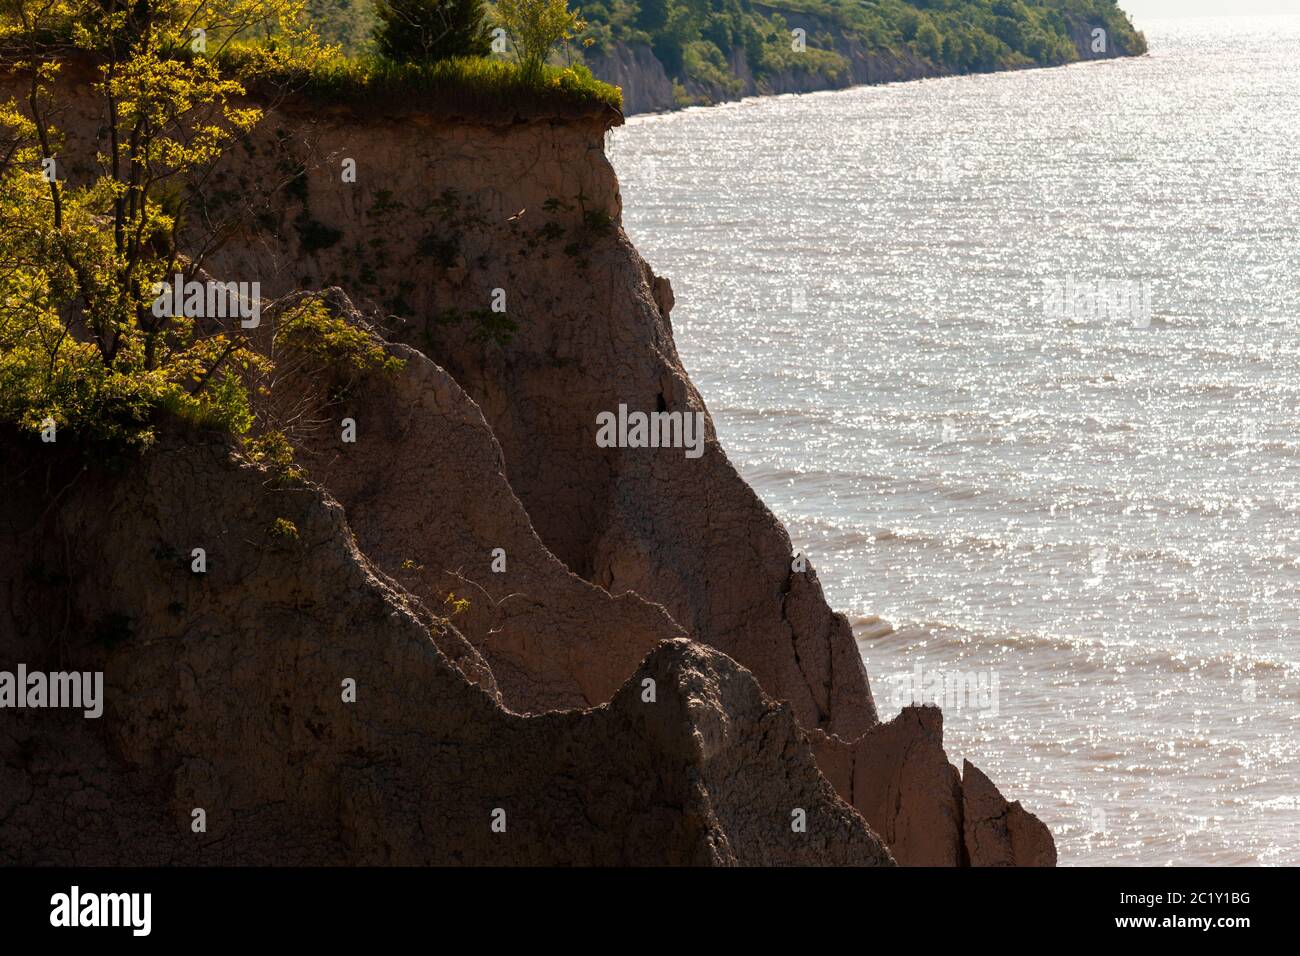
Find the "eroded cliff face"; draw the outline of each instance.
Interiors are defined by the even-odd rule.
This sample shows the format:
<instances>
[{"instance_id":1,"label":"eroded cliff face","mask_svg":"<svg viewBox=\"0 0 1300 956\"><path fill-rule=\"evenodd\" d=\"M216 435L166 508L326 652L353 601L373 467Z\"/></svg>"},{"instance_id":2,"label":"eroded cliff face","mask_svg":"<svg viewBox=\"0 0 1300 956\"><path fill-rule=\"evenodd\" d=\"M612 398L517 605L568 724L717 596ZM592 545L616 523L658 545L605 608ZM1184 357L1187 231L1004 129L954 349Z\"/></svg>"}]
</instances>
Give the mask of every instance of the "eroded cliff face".
<instances>
[{"instance_id":1,"label":"eroded cliff face","mask_svg":"<svg viewBox=\"0 0 1300 956\"><path fill-rule=\"evenodd\" d=\"M0 659L51 669L103 670L106 682L106 712L97 722L68 712L8 711L0 728L0 860L6 863L519 864L889 864L889 852L819 774L789 709L765 698L752 676L722 655L679 638L658 644L603 707L525 717L511 713L461 664L463 638L364 557L338 504L318 487L282 483L232 454L225 440L178 434L116 473L75 460L44 460L29 440L5 443L6 495L0 513L4 545L0 591L8 600ZM207 546L208 571L193 575L188 556L195 543ZM50 510L45 481L55 475L66 493ZM206 832L191 831L195 808L206 814ZM355 680L356 702L344 702L339 687ZM790 827L793 812L805 813L806 833Z\"/></svg>"},{"instance_id":2,"label":"eroded cliff face","mask_svg":"<svg viewBox=\"0 0 1300 956\"><path fill-rule=\"evenodd\" d=\"M0 661L106 671L110 705L103 723L30 714L3 725L0 850L11 862L920 863L1049 863L1050 833L972 768L961 778L944 755L937 716L909 712L881 726L849 624L826 605L814 568L794 570L789 535L730 465L672 343L672 288L639 257L621 230L618 184L602 147L611 116L531 118L492 124L439 119L393 104L364 114L284 101L228 156L203 209L221 242L191 249L211 275L262 284L268 330L301 289L327 289L326 302L405 362L398 373L366 375L339 391L330 380L282 380L317 426L293 434L310 483L286 485L213 437L173 434L143 460L86 470L35 442L8 441L0 545ZM698 457L683 448L599 447L597 417L620 409L701 415L704 443ZM75 153L93 155L99 119L71 110L65 123ZM85 830L85 838L50 832L43 806ZM207 547L211 570L194 576L180 556ZM206 837L190 833L191 809L211 806ZM357 681L357 703L340 703L340 681ZM505 835L490 828L496 808L510 820ZM344 417L355 425L355 442L340 439ZM297 533L272 534L284 517Z\"/></svg>"},{"instance_id":3,"label":"eroded cliff face","mask_svg":"<svg viewBox=\"0 0 1300 956\"><path fill-rule=\"evenodd\" d=\"M585 56L586 63L599 78L622 89L624 113L628 115L674 109L679 105L671 79L649 45L642 44L612 44L604 53L590 53Z\"/></svg>"},{"instance_id":4,"label":"eroded cliff face","mask_svg":"<svg viewBox=\"0 0 1300 956\"><path fill-rule=\"evenodd\" d=\"M298 434L298 462L343 505L361 551L430 608L445 610L450 601L467 600L469 606L454 612L456 625L484 659L483 666L504 705L521 714L593 706L607 702L657 643L687 636L662 608L629 591L615 596L573 574L543 545L507 479L501 448L476 405L447 372L409 345L387 344L388 351L405 364L395 375L372 375L349 385L345 399L331 403L329 381L292 379L283 387L310 398L305 414L328 425ZM339 289L326 294L334 310L365 322ZM358 423L357 441L343 444L337 423L347 417ZM288 296L269 313L272 322L300 296Z\"/></svg>"},{"instance_id":5,"label":"eroded cliff face","mask_svg":"<svg viewBox=\"0 0 1300 956\"><path fill-rule=\"evenodd\" d=\"M366 121L283 109L264 121L261 138L239 152L220 188L260 190L285 170L302 172L291 191L275 185L264 196L277 215L253 222L205 259L206 268L223 277L256 277L268 294L337 284L363 309L384 313L391 337L415 347L447 372L477 404L503 451L505 475L545 548L570 570L612 595L632 593L662 606L686 634L735 658L776 698L789 701L801 725L855 738L877 722L865 671L845 619L827 609L815 571L793 572L791 543L783 527L739 477L718 444L704 402L689 381L672 341L668 290L631 246L620 227L621 196L603 149L604 119L483 126L432 123L402 116ZM702 414L706 437L701 457L688 457L685 449L598 448L597 418L622 406L634 411ZM457 570L480 586L492 587L488 548ZM503 319L516 327L508 342L485 340ZM343 160L356 161L357 183L341 181ZM358 431L387 427L360 417ZM311 240L322 233L333 239L327 247Z\"/></svg>"}]
</instances>

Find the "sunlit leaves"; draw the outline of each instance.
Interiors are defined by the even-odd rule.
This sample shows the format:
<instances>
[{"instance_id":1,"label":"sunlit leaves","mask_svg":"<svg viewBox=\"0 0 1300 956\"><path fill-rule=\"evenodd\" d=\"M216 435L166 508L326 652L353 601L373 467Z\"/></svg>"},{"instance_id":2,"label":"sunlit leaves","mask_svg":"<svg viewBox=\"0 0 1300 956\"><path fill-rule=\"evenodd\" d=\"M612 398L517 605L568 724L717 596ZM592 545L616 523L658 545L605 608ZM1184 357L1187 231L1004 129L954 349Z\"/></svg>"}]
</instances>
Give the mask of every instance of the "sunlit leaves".
<instances>
[{"instance_id":1,"label":"sunlit leaves","mask_svg":"<svg viewBox=\"0 0 1300 956\"><path fill-rule=\"evenodd\" d=\"M552 48L559 43L571 39L587 25L576 13L568 9L567 0L497 0L496 13L515 49L521 66L526 74L531 76L539 74Z\"/></svg>"},{"instance_id":2,"label":"sunlit leaves","mask_svg":"<svg viewBox=\"0 0 1300 956\"><path fill-rule=\"evenodd\" d=\"M175 239L191 184L220 159L224 147L259 122L261 112L241 101L245 91L238 80L223 74L217 55L234 43L258 41L272 59L314 55L320 49L304 26L301 0L131 0L3 0L0 4L0 69L30 81L24 99L0 104L0 420L33 430L48 418L90 437L141 445L150 443L160 411L242 434L254 421L246 383L266 371L266 360L255 353L240 330L183 317L153 315L154 287L186 266ZM61 161L62 139L52 120L65 106L59 70L71 63L94 67L99 81L92 86L106 124L95 150L97 176L47 175L52 161Z\"/></svg>"}]
</instances>

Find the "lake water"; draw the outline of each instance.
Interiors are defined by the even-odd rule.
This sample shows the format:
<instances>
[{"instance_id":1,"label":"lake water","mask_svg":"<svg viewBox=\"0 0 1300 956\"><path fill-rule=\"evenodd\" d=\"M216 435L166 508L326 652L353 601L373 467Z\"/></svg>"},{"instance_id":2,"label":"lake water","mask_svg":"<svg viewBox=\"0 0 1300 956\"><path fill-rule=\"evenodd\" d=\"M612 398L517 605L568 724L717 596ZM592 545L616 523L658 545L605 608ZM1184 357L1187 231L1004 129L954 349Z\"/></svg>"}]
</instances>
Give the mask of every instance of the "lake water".
<instances>
[{"instance_id":1,"label":"lake water","mask_svg":"<svg viewBox=\"0 0 1300 956\"><path fill-rule=\"evenodd\" d=\"M944 708L949 756L970 759L1053 828L1063 864L1300 864L1300 107L1300 18L1142 21L1153 52L1144 58L768 99L633 119L611 135L611 153L623 185L626 229L644 256L675 285L675 337L688 370L706 398L729 456L816 564L832 604L852 618L883 717L913 698L931 699L932 676L963 682Z\"/></svg>"}]
</instances>

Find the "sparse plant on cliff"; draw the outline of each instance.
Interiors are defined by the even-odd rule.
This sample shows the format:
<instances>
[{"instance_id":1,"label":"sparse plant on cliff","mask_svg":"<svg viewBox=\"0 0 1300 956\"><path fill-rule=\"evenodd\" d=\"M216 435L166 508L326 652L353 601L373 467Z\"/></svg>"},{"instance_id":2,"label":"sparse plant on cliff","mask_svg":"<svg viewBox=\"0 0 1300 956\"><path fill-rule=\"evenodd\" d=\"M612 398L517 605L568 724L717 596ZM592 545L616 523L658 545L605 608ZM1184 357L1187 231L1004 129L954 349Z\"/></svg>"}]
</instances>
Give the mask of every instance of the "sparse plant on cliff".
<instances>
[{"instance_id":1,"label":"sparse plant on cliff","mask_svg":"<svg viewBox=\"0 0 1300 956\"><path fill-rule=\"evenodd\" d=\"M371 371L396 372L404 366L403 361L388 354L381 343L366 330L330 312L325 303L317 296L308 296L279 317L274 337L274 353L277 368L283 371L290 369L290 362L285 356L286 350L292 351L301 361L321 366L330 366L339 371L367 372Z\"/></svg>"},{"instance_id":2,"label":"sparse plant on cliff","mask_svg":"<svg viewBox=\"0 0 1300 956\"><path fill-rule=\"evenodd\" d=\"M376 46L381 55L398 62L432 63L457 57L472 56L485 56L490 52L491 44L482 0L376 0L375 9L379 21L375 33Z\"/></svg>"},{"instance_id":3,"label":"sparse plant on cliff","mask_svg":"<svg viewBox=\"0 0 1300 956\"><path fill-rule=\"evenodd\" d=\"M530 77L540 75L543 67L553 48L572 39L586 28L586 22L575 12L568 9L567 0L498 0L496 7L497 15L513 46L524 74Z\"/></svg>"},{"instance_id":4,"label":"sparse plant on cliff","mask_svg":"<svg viewBox=\"0 0 1300 956\"><path fill-rule=\"evenodd\" d=\"M242 85L224 74L217 57L244 36L276 34L264 58L285 63L292 49L312 47L311 37L300 28L301 0L7 0L0 8L0 69L26 84L22 100L0 103L0 416L25 428L50 419L91 436L147 445L152 436L151 417L160 408L238 432L249 428L252 413L242 378L261 362L240 331L175 308L157 309L158 290L176 274L197 272L208 245L221 239L217 224L190 234L191 259L181 258L179 237L194 194L232 139L250 130L261 112L236 104ZM64 70L89 75L101 126L99 152L77 154L53 122L68 109L57 81Z\"/></svg>"},{"instance_id":5,"label":"sparse plant on cliff","mask_svg":"<svg viewBox=\"0 0 1300 956\"><path fill-rule=\"evenodd\" d=\"M249 435L242 440L243 452L254 462L266 468L277 481L296 482L308 476L306 470L295 461L295 449L309 443L336 422L333 411L347 395L356 379L370 373L394 374L406 363L389 353L379 338L332 307L319 295L299 295L277 302L274 308L275 330L271 338L269 360L245 378L255 396L254 419Z\"/></svg>"},{"instance_id":6,"label":"sparse plant on cliff","mask_svg":"<svg viewBox=\"0 0 1300 956\"><path fill-rule=\"evenodd\" d=\"M283 542L296 541L299 539L299 532L294 522L287 518L282 517L278 517L272 524L269 530L271 537Z\"/></svg>"}]
</instances>

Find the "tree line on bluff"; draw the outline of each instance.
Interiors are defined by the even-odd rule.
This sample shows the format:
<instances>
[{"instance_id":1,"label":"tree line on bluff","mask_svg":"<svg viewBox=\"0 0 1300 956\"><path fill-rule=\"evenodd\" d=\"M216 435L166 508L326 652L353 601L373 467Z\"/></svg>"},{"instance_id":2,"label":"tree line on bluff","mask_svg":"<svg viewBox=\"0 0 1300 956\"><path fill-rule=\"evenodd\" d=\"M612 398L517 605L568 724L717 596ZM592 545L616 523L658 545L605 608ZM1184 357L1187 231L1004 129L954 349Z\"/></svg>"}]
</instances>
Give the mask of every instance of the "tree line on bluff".
<instances>
[{"instance_id":1,"label":"tree line on bluff","mask_svg":"<svg viewBox=\"0 0 1300 956\"><path fill-rule=\"evenodd\" d=\"M1113 0L728 0L586 0L555 41L563 43L567 63L582 63L584 55L605 56L616 46L648 46L673 80L712 82L725 88L738 82L733 65L740 58L756 78L784 71L817 70L833 75L849 68L841 53L846 43L872 53L914 58L929 63L935 72L980 72L1030 65L1053 65L1078 59L1077 30L1081 24L1105 29L1112 48L1135 54L1146 51L1145 40ZM519 18L519 0L335 0L310 0L308 9L321 34L351 54L375 53L394 60L488 56L494 27L499 26L514 44L527 38L510 24ZM805 44L792 44L790 25L796 16L801 24L813 23ZM547 18L560 24L560 12L547 10ZM527 0L543 6L547 0Z\"/></svg>"}]
</instances>

